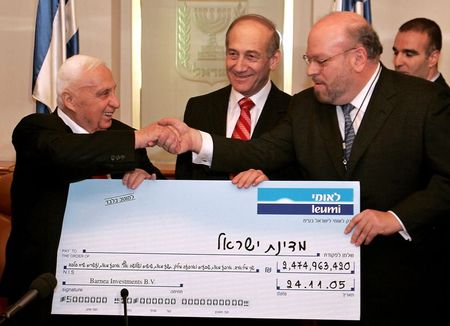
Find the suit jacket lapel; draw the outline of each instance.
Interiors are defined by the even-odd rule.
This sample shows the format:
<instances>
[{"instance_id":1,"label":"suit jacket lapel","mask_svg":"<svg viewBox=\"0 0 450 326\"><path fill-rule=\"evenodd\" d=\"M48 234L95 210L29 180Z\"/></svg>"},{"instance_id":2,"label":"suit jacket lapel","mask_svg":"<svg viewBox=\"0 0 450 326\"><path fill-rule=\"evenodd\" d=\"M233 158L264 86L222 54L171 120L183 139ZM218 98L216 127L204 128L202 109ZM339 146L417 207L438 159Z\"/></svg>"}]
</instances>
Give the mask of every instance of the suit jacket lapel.
<instances>
[{"instance_id":1,"label":"suit jacket lapel","mask_svg":"<svg viewBox=\"0 0 450 326\"><path fill-rule=\"evenodd\" d=\"M213 124L211 129L216 134L224 136L226 135L226 126L228 106L229 99L231 91L231 85L229 85L221 90L224 90L217 93L217 97L210 103L211 107L211 114L212 116L210 120Z\"/></svg>"},{"instance_id":2,"label":"suit jacket lapel","mask_svg":"<svg viewBox=\"0 0 450 326\"><path fill-rule=\"evenodd\" d=\"M448 89L449 87L449 86L443 76L441 72L439 76L434 82Z\"/></svg>"},{"instance_id":3,"label":"suit jacket lapel","mask_svg":"<svg viewBox=\"0 0 450 326\"><path fill-rule=\"evenodd\" d=\"M317 109L318 114L319 130L320 134L323 139L325 146L326 150L334 165L339 175L344 178L346 172L343 163L343 158L342 137L339 128L336 112L336 106L327 104L319 103L318 110Z\"/></svg>"},{"instance_id":4,"label":"suit jacket lapel","mask_svg":"<svg viewBox=\"0 0 450 326\"><path fill-rule=\"evenodd\" d=\"M252 138L259 136L266 131L273 125L273 121L278 121L280 113L282 115L286 113L286 109L281 108L284 104L280 103L280 99L281 91L272 83L271 89L267 98L260 116L253 132Z\"/></svg>"},{"instance_id":5,"label":"suit jacket lapel","mask_svg":"<svg viewBox=\"0 0 450 326\"><path fill-rule=\"evenodd\" d=\"M373 139L377 134L394 108L394 104L391 99L395 94L395 85L391 77L392 72L388 71L383 66L381 73L372 95L360 126L354 141L350 158L348 174L351 174L360 159L369 146Z\"/></svg>"},{"instance_id":6,"label":"suit jacket lapel","mask_svg":"<svg viewBox=\"0 0 450 326\"><path fill-rule=\"evenodd\" d=\"M58 118L58 121L62 124L60 125L64 125L67 132L72 133L73 133L72 129L67 125L65 123L58 115L57 110L58 112L58 106L51 114Z\"/></svg>"}]
</instances>

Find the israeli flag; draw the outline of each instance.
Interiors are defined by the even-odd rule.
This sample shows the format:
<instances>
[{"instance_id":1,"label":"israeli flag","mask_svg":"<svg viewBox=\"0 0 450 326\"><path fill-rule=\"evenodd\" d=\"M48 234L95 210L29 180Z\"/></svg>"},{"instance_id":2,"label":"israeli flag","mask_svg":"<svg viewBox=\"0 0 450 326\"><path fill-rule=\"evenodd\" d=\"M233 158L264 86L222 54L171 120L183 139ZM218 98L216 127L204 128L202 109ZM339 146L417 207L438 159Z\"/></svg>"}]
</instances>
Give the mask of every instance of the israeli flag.
<instances>
[{"instance_id":1,"label":"israeli flag","mask_svg":"<svg viewBox=\"0 0 450 326\"><path fill-rule=\"evenodd\" d=\"M32 96L36 101L36 113L49 113L55 109L57 105L56 100L56 80L57 72L60 66L68 57L79 53L79 40L78 29L75 18L75 0L39 0L37 12L35 35L34 61L33 66Z\"/></svg>"},{"instance_id":2,"label":"israeli flag","mask_svg":"<svg viewBox=\"0 0 450 326\"><path fill-rule=\"evenodd\" d=\"M370 0L334 0L334 6L333 11L350 11L355 12L363 16L370 23L372 22L371 15L371 9Z\"/></svg>"}]
</instances>

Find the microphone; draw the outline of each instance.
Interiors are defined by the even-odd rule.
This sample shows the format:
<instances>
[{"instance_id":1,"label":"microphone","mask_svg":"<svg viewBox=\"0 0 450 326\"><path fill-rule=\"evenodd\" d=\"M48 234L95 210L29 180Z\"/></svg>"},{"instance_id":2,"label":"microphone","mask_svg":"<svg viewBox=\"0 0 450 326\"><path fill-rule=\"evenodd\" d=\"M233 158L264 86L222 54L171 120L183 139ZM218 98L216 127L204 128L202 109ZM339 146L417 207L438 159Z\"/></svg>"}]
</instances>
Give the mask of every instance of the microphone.
<instances>
[{"instance_id":1,"label":"microphone","mask_svg":"<svg viewBox=\"0 0 450 326\"><path fill-rule=\"evenodd\" d=\"M0 324L7 320L11 319L14 315L31 302L37 298L44 299L51 294L56 286L57 281L54 275L50 273L44 273L37 277L31 284L29 289L24 296L6 310L2 315L0 319Z\"/></svg>"},{"instance_id":2,"label":"microphone","mask_svg":"<svg viewBox=\"0 0 450 326\"><path fill-rule=\"evenodd\" d=\"M127 326L128 326L128 322L127 307L127 300L129 293L129 291L125 288L123 288L120 293L121 296L123 301L124 311L124 325Z\"/></svg>"}]
</instances>

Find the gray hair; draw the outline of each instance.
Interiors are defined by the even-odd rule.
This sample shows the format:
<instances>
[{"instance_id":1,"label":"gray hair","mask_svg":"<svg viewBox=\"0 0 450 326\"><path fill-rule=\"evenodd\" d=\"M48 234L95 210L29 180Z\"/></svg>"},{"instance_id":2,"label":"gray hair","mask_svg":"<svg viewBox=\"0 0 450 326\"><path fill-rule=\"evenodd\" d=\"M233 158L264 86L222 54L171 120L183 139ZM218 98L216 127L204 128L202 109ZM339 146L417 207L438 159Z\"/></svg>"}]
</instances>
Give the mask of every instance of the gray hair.
<instances>
[{"instance_id":1,"label":"gray hair","mask_svg":"<svg viewBox=\"0 0 450 326\"><path fill-rule=\"evenodd\" d=\"M74 84L78 82L82 77L84 72L86 72L105 64L103 61L97 58L85 55L74 55L66 60L61 66L58 71L56 84L57 96L57 103L60 108L62 104L61 96L64 91L68 89Z\"/></svg>"},{"instance_id":2,"label":"gray hair","mask_svg":"<svg viewBox=\"0 0 450 326\"><path fill-rule=\"evenodd\" d=\"M252 21L257 22L263 25L267 28L272 32L271 38L268 46L267 53L269 57L273 56L278 49L279 51L281 41L280 34L276 28L276 25L272 21L265 17L261 15L255 14L247 14L238 17L231 23L226 33L226 46L228 49L229 39L229 32L233 29L235 25L242 21Z\"/></svg>"}]
</instances>

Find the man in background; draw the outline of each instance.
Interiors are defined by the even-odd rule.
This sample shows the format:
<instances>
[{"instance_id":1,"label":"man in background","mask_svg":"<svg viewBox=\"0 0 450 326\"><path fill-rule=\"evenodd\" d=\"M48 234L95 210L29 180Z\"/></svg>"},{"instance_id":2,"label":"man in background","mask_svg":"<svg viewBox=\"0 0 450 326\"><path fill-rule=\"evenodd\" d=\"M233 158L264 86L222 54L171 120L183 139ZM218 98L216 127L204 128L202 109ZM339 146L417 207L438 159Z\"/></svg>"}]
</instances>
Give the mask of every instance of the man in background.
<instances>
[{"instance_id":1,"label":"man in background","mask_svg":"<svg viewBox=\"0 0 450 326\"><path fill-rule=\"evenodd\" d=\"M140 130L136 130L114 119L113 114L121 106L115 93L116 84L109 68L99 59L82 55L75 55L68 59L59 69L57 83L57 97L58 107L53 114L32 114L22 119L13 131L12 141L16 151L16 162L11 190L12 208L12 230L7 246L6 266L1 285L1 291L12 304L25 294L34 279L44 273L55 273L58 247L70 183L92 178L94 176L122 178L125 187L134 189L146 179L163 178L162 174L148 159L145 147L156 144L160 138L163 142L173 134L154 124ZM51 296L43 300L38 300L28 305L14 317L14 325L63 325L80 324L72 320L73 316L50 316ZM117 323L121 325L123 320L118 319Z\"/></svg>"},{"instance_id":2,"label":"man in background","mask_svg":"<svg viewBox=\"0 0 450 326\"><path fill-rule=\"evenodd\" d=\"M435 21L425 18L415 18L406 22L400 27L395 39L393 48L394 54L394 66L397 71L429 80L445 88L449 97L450 95L450 88L443 76L438 69L438 63L441 55L442 39L442 34L439 26ZM433 234L430 238L429 249L425 256L426 258L422 264L428 268L436 265L441 266L446 263L446 259L441 253L441 251L448 252L450 249L450 243L448 240L449 221L442 221L433 228ZM431 287L432 291L431 296L436 297L450 294L450 287L447 281L447 274L444 269L436 268L432 268L435 270L434 281L442 286L436 287ZM438 311L445 311L447 308L442 301L438 301L437 304L430 300L425 303L436 306Z\"/></svg>"},{"instance_id":3,"label":"man in background","mask_svg":"<svg viewBox=\"0 0 450 326\"><path fill-rule=\"evenodd\" d=\"M257 14L248 14L236 18L229 27L226 34L226 69L230 85L211 93L189 99L184 116L184 120L189 126L218 135L246 140L260 136L264 132L273 128L276 124L286 113L291 97L277 88L275 84L270 80L270 75L278 66L281 59L280 42L280 37L274 23L265 17ZM192 164L192 152L187 152L178 156L176 166L176 179L202 179L228 180L231 174L214 171L203 165ZM251 100L250 116L248 118L248 134L243 136L234 130L239 128L242 110L239 103L242 98ZM269 179L298 179L294 166L285 167L268 174Z\"/></svg>"},{"instance_id":4,"label":"man in background","mask_svg":"<svg viewBox=\"0 0 450 326\"><path fill-rule=\"evenodd\" d=\"M438 63L440 58L442 45L442 35L441 30L438 24L432 20L425 18L414 18L401 25L395 38L393 48L394 55L393 62L396 71L418 77L435 82L440 85L448 89L449 87L444 78L438 69Z\"/></svg>"}]
</instances>

